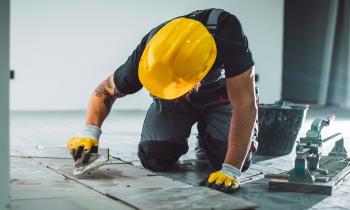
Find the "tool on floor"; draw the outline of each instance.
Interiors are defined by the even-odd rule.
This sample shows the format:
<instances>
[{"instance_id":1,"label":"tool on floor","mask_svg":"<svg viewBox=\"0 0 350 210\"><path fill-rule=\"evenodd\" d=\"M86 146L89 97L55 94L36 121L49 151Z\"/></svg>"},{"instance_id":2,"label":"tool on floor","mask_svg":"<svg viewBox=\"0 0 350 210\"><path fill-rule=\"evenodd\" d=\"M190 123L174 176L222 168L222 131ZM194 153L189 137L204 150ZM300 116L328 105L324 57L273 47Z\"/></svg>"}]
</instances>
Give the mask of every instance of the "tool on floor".
<instances>
[{"instance_id":1,"label":"tool on floor","mask_svg":"<svg viewBox=\"0 0 350 210\"><path fill-rule=\"evenodd\" d=\"M105 154L91 153L88 163L84 164L83 165L82 161L80 157L75 163L75 165L73 169L73 175L80 175L85 174L89 172L93 171L104 165L108 164L109 158L109 149L107 149L107 151Z\"/></svg>"},{"instance_id":2,"label":"tool on floor","mask_svg":"<svg viewBox=\"0 0 350 210\"><path fill-rule=\"evenodd\" d=\"M276 191L287 191L311 193L332 195L333 190L338 187L347 176L350 175L350 159L347 158L347 152L344 146L344 139L341 133L336 133L327 137L322 137L321 132L325 126L329 126L335 118L335 114L331 114L323 119L315 119L311 125L311 129L307 131L306 136L301 138L297 143L296 148L296 155L294 167L291 171L281 174L271 174L264 177L272 178L269 183L269 190ZM324 152L326 147L334 145L333 149L326 155Z\"/></svg>"}]
</instances>

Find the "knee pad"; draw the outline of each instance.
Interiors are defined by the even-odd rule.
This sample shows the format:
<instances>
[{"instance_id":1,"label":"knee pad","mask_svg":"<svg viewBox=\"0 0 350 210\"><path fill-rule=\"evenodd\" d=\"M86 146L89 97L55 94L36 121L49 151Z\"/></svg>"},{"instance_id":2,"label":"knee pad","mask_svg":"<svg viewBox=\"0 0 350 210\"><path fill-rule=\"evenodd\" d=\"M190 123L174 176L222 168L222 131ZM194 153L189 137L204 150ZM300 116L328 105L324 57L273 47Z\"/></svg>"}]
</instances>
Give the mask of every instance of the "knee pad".
<instances>
[{"instance_id":1,"label":"knee pad","mask_svg":"<svg viewBox=\"0 0 350 210\"><path fill-rule=\"evenodd\" d=\"M160 171L165 170L175 164L181 155L187 153L188 149L188 145L184 142L162 141L144 141L139 143L138 150L138 156L141 162L144 167L154 171Z\"/></svg>"}]
</instances>

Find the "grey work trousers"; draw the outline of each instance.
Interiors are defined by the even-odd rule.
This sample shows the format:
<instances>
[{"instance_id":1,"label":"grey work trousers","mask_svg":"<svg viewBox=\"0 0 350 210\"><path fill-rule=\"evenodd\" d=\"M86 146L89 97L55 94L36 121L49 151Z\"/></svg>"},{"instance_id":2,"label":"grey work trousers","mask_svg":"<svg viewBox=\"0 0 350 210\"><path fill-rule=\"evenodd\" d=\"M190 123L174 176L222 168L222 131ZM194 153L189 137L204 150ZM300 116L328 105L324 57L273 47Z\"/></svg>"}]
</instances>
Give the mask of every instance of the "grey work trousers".
<instances>
[{"instance_id":1,"label":"grey work trousers","mask_svg":"<svg viewBox=\"0 0 350 210\"><path fill-rule=\"evenodd\" d=\"M187 153L189 147L187 141L190 135L192 126L197 122L199 145L203 148L210 163L216 170L220 169L226 155L229 129L233 111L232 107L229 103L206 107L193 106L190 101L184 100L177 101L175 102L154 98L153 102L150 107L146 115L142 129L141 140L138 146L138 155L144 167L156 171L164 170L175 164L181 155ZM248 159L250 165L250 153Z\"/></svg>"}]
</instances>

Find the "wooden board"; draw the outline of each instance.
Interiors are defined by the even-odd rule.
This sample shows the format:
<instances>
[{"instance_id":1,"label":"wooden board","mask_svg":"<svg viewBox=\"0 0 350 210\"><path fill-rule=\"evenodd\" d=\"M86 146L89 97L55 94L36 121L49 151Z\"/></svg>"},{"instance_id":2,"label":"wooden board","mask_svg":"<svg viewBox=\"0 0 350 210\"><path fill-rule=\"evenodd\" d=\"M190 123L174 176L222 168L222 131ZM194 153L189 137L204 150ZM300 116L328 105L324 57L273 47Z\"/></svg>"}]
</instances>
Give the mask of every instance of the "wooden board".
<instances>
[{"instance_id":1,"label":"wooden board","mask_svg":"<svg viewBox=\"0 0 350 210\"><path fill-rule=\"evenodd\" d=\"M269 183L269 189L270 191L291 192L298 192L316 194L327 195L331 195L333 191L333 186L328 183L316 183L312 184L302 183L298 183L288 182L288 180L280 179L271 179Z\"/></svg>"}]
</instances>

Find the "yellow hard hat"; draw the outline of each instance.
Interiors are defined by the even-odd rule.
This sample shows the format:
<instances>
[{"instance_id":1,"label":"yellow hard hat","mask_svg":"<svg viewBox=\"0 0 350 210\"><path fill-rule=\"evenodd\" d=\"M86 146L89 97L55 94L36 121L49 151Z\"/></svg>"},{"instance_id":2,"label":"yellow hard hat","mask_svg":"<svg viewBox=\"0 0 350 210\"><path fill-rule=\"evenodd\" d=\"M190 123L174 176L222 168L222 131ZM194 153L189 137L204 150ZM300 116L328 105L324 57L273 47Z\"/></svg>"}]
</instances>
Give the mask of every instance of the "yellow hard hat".
<instances>
[{"instance_id":1,"label":"yellow hard hat","mask_svg":"<svg viewBox=\"0 0 350 210\"><path fill-rule=\"evenodd\" d=\"M185 94L200 82L205 76L211 68L215 61L217 52L215 40L203 24L195 20L186 18L176 18L165 25L155 34L146 46L140 60L138 73L140 81L145 88L153 95L160 98L169 100L177 98Z\"/></svg>"}]
</instances>

